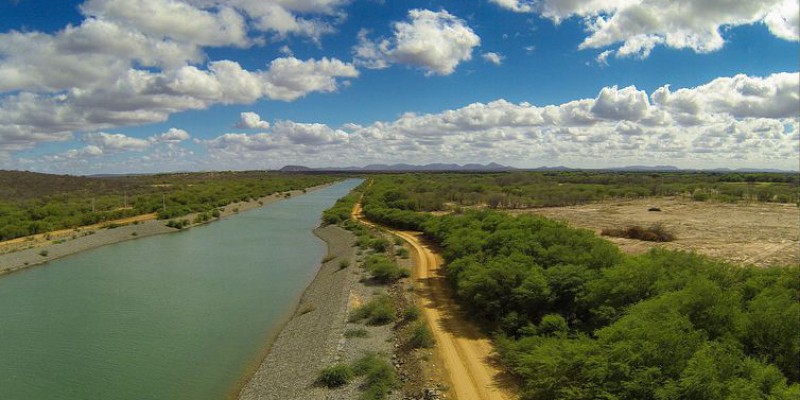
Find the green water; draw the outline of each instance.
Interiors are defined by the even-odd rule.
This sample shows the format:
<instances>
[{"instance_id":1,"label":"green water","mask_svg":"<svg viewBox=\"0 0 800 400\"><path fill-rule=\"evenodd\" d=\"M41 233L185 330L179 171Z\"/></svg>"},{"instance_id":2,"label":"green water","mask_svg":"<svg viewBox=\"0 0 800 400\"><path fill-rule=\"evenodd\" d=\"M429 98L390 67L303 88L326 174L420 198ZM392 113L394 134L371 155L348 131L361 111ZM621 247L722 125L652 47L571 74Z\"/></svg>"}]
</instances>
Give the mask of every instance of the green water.
<instances>
[{"instance_id":1,"label":"green water","mask_svg":"<svg viewBox=\"0 0 800 400\"><path fill-rule=\"evenodd\" d=\"M272 204L209 225L174 234L156 236L100 248L0 278L0 400L142 400L147 399L182 400L224 399L256 358L265 341L293 307L305 287L312 280L326 248L324 242L313 236L312 229L318 225L322 212L360 182L353 179L321 190Z\"/></svg>"}]
</instances>

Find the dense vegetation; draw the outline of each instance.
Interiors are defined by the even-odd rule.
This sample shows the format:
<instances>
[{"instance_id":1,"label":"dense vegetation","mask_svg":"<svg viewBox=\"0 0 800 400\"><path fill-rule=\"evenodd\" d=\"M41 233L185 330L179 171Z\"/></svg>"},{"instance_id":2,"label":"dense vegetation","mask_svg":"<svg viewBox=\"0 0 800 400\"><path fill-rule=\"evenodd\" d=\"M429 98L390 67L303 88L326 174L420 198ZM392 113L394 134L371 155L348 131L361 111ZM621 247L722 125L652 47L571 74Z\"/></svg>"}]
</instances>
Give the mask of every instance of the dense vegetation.
<instances>
[{"instance_id":1,"label":"dense vegetation","mask_svg":"<svg viewBox=\"0 0 800 400\"><path fill-rule=\"evenodd\" d=\"M174 218L195 212L213 214L215 209L234 202L255 199L275 193L302 189L333 181L335 177L319 175L294 175L254 171L246 172L221 172L102 177L85 177L63 176L11 171L0 171L0 241L33 234L97 223L130 216L157 212L162 219Z\"/></svg>"},{"instance_id":2,"label":"dense vegetation","mask_svg":"<svg viewBox=\"0 0 800 400\"><path fill-rule=\"evenodd\" d=\"M485 205L491 208L524 208L574 205L603 200L618 198L630 199L657 196L684 196L697 201L798 203L800 196L798 189L800 178L799 174L761 173L757 174L723 173L652 173L572 171L568 172L525 172L478 174L443 173L439 174L410 174L396 175L389 179L380 176L374 183L392 185L392 189L385 191L387 205L393 209L421 211L435 211L480 205Z\"/></svg>"},{"instance_id":3,"label":"dense vegetation","mask_svg":"<svg viewBox=\"0 0 800 400\"><path fill-rule=\"evenodd\" d=\"M494 335L503 362L521 379L523 399L792 399L800 396L800 266L764 268L731 265L689 253L660 250L637 256L625 256L613 245L586 230L574 229L561 223L534 216L515 217L489 210L458 212L441 217L413 211L427 208L415 202L429 191L415 191L416 183L449 181L453 187L462 187L477 179L493 178L418 175L401 177L376 177L363 198L366 217L397 228L421 230L443 249L446 273L460 302ZM488 197L499 194L490 190L483 194Z\"/></svg>"}]
</instances>

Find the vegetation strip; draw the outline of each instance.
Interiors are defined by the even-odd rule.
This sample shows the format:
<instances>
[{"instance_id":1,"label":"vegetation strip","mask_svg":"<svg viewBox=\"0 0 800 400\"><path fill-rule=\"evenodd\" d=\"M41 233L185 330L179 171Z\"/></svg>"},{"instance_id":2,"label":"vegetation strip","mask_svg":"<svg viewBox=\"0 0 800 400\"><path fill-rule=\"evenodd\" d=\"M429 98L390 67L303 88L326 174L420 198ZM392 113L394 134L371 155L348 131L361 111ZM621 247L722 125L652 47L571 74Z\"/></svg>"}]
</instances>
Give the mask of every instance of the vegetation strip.
<instances>
[{"instance_id":1,"label":"vegetation strip","mask_svg":"<svg viewBox=\"0 0 800 400\"><path fill-rule=\"evenodd\" d=\"M286 174L258 171L230 172L186 173L100 177L86 177L64 176L13 171L0 171L0 221L0 241L62 229L67 229L156 212L159 219L177 218L192 213L211 215L216 209L232 203L253 200L277 193L283 193L333 182L339 178L331 175Z\"/></svg>"},{"instance_id":2,"label":"vegetation strip","mask_svg":"<svg viewBox=\"0 0 800 400\"><path fill-rule=\"evenodd\" d=\"M523 399L662 398L692 398L721 399L746 393L743 398L794 398L800 395L800 338L796 334L800 329L800 266L762 268L735 266L688 253L658 250L639 256L625 256L609 243L584 230L573 229L564 224L533 216L514 217L491 211L469 211L440 217L422 213L415 200L421 192L404 190L408 184L428 177L376 177L364 196L364 214L372 220L403 229L421 230L444 249L445 272L460 301L488 331L493 331L503 362L521 379ZM452 186L464 185L455 178Z\"/></svg>"}]
</instances>

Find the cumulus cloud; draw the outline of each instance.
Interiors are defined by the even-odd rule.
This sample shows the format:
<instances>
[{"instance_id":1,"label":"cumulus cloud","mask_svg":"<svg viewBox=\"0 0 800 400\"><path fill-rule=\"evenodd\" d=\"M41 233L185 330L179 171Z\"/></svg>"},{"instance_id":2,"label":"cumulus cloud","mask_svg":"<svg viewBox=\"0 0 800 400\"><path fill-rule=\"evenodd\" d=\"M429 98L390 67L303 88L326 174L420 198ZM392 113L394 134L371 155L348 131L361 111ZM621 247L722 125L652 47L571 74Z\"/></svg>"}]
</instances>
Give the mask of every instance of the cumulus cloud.
<instances>
[{"instance_id":1,"label":"cumulus cloud","mask_svg":"<svg viewBox=\"0 0 800 400\"><path fill-rule=\"evenodd\" d=\"M276 123L272 133L286 138L294 144L309 145L338 144L347 142L349 135L345 132L341 130L334 130L324 124L314 123L310 124L306 123L299 123L291 121L281 121Z\"/></svg>"},{"instance_id":2,"label":"cumulus cloud","mask_svg":"<svg viewBox=\"0 0 800 400\"><path fill-rule=\"evenodd\" d=\"M261 120L261 117L257 113L251 112L242 112L240 115L240 121L235 126L239 128L250 129L262 129L264 130L269 129L270 125L269 122Z\"/></svg>"},{"instance_id":3,"label":"cumulus cloud","mask_svg":"<svg viewBox=\"0 0 800 400\"><path fill-rule=\"evenodd\" d=\"M314 59L303 61L293 57L284 57L272 61L264 77L265 85L264 92L269 98L278 100L291 101L312 92L332 92L338 89L336 77L354 78L359 75L357 69L351 64L335 59L324 58L318 61Z\"/></svg>"},{"instance_id":4,"label":"cumulus cloud","mask_svg":"<svg viewBox=\"0 0 800 400\"><path fill-rule=\"evenodd\" d=\"M576 17L584 20L588 35L580 45L579 49L598 49L618 45L614 53L618 57L632 56L646 58L656 46L661 45L677 49L690 49L699 53L713 52L722 48L725 42L721 32L724 28L759 23L763 23L773 35L786 40L800 41L800 6L796 0L761 0L741 1L713 0L702 1L682 0L677 1L657 0L625 0L621 1L603 0L578 1L546 0L490 0L501 7L516 12L534 12L559 24L564 19Z\"/></svg>"},{"instance_id":5,"label":"cumulus cloud","mask_svg":"<svg viewBox=\"0 0 800 400\"><path fill-rule=\"evenodd\" d=\"M219 4L219 8L213 11L199 8L187 3L171 0L90 0L79 6L84 15L124 26L149 36L167 38L183 42L188 42L203 46L218 46L231 45L243 47L250 44L247 34L247 29L244 17L232 8L224 4Z\"/></svg>"},{"instance_id":6,"label":"cumulus cloud","mask_svg":"<svg viewBox=\"0 0 800 400\"><path fill-rule=\"evenodd\" d=\"M496 65L501 65L505 57L501 54L494 52L486 52L481 55L482 58L486 61Z\"/></svg>"},{"instance_id":7,"label":"cumulus cloud","mask_svg":"<svg viewBox=\"0 0 800 400\"><path fill-rule=\"evenodd\" d=\"M367 32L363 31L359 33L359 44L353 49L357 62L368 68L385 68L392 64L401 64L415 66L424 70L427 75L451 75L460 63L471 59L473 49L480 45L480 38L464 21L443 10L437 12L423 9L409 10L408 21L394 22L393 27L393 34L391 38L374 41L367 38Z\"/></svg>"},{"instance_id":8,"label":"cumulus cloud","mask_svg":"<svg viewBox=\"0 0 800 400\"><path fill-rule=\"evenodd\" d=\"M174 128L170 128L169 130L161 134L153 136L149 139L151 142L160 143L176 144L191 138L191 135L186 131L182 129Z\"/></svg>"},{"instance_id":9,"label":"cumulus cloud","mask_svg":"<svg viewBox=\"0 0 800 400\"><path fill-rule=\"evenodd\" d=\"M342 9L350 0L87 0L78 7L84 20L49 33L13 30L0 34L0 157L7 158L9 153L30 148L41 142L70 140L75 132L93 132L126 126L165 121L170 115L181 111L203 109L215 104L248 104L263 99L292 101L314 92L328 93L338 90L340 78L355 78L359 73L353 65L336 59L300 60L290 56L271 60L263 70L248 70L230 60L208 60L205 48L226 46L245 47L263 43L265 32L274 41L290 35L300 35L316 41L346 17Z\"/></svg>"},{"instance_id":10,"label":"cumulus cloud","mask_svg":"<svg viewBox=\"0 0 800 400\"><path fill-rule=\"evenodd\" d=\"M353 65L335 59L303 60L290 57L273 60L266 70L248 71L235 62L226 60L210 62L207 69L188 66L164 72L129 70L107 85L85 89L73 88L64 93L52 94L37 94L25 92L0 98L0 151L11 151L29 148L39 142L69 140L75 131L94 131L118 127L166 121L170 115L181 111L204 109L214 104L249 104L261 99L292 101L314 92L330 93L339 89L338 78L358 77L358 72Z\"/></svg>"},{"instance_id":11,"label":"cumulus cloud","mask_svg":"<svg viewBox=\"0 0 800 400\"><path fill-rule=\"evenodd\" d=\"M522 165L571 162L593 165L600 162L605 166L627 163L647 163L655 159L690 167L743 165L795 169L798 161L798 125L800 97L800 73L784 73L761 78L742 75L719 78L699 87L671 90L667 85L649 94L634 87L604 87L595 98L576 100L558 105L537 106L526 103L515 104L502 99L488 103L474 103L458 109L432 114L407 113L392 121L379 121L369 125L347 124L338 129L322 124L309 124L281 120L268 132L256 134L226 134L206 142L213 157L221 162L267 162L275 168L287 163L307 163L313 165L340 165L343 158L349 163L394 162L431 162L443 159L455 161L493 160Z\"/></svg>"},{"instance_id":12,"label":"cumulus cloud","mask_svg":"<svg viewBox=\"0 0 800 400\"><path fill-rule=\"evenodd\" d=\"M105 151L130 151L143 150L149 147L152 144L147 140L141 139L124 135L125 134L113 134L101 132L87 134L84 139L89 143Z\"/></svg>"}]
</instances>

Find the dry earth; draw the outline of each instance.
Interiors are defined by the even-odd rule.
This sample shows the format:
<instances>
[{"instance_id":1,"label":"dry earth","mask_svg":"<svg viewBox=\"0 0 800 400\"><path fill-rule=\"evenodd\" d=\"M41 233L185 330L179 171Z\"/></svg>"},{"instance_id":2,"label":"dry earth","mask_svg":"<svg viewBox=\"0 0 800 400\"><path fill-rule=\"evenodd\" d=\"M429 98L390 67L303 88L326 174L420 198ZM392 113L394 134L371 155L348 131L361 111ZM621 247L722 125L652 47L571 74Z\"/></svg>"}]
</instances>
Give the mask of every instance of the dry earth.
<instances>
[{"instance_id":1,"label":"dry earth","mask_svg":"<svg viewBox=\"0 0 800 400\"><path fill-rule=\"evenodd\" d=\"M659 222L677 237L675 241L667 243L657 243L621 238L607 238L627 253L642 253L655 246L696 252L712 257L738 263L754 264L758 266L800 264L800 208L793 204L772 204L768 203L732 204L700 202L679 198L656 198L598 203L576 206L509 211L513 214L532 213L567 222L573 226L590 229L599 233L603 228L626 228L633 225L647 227ZM659 208L661 212L647 211L652 207Z\"/></svg>"}]
</instances>

